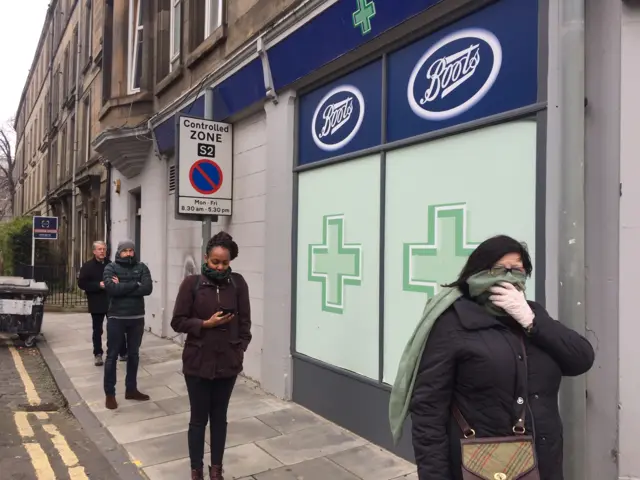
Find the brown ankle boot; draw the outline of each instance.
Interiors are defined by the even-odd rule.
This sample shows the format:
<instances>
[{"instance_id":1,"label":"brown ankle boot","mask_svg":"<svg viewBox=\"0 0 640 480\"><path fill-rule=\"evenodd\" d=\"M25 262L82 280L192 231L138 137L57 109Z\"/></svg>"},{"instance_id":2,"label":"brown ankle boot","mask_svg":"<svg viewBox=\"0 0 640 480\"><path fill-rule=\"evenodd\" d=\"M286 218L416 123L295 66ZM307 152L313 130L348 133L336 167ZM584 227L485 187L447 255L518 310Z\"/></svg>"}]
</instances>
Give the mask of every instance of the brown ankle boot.
<instances>
[{"instance_id":1,"label":"brown ankle boot","mask_svg":"<svg viewBox=\"0 0 640 480\"><path fill-rule=\"evenodd\" d=\"M125 399L131 400L142 401L147 401L150 399L149 395L144 394L138 391L139 390L133 390L135 391L126 392L125 395Z\"/></svg>"},{"instance_id":2,"label":"brown ankle boot","mask_svg":"<svg viewBox=\"0 0 640 480\"><path fill-rule=\"evenodd\" d=\"M118 404L115 396L107 395L106 398L105 404L106 408L110 410L114 410L118 408Z\"/></svg>"},{"instance_id":3,"label":"brown ankle boot","mask_svg":"<svg viewBox=\"0 0 640 480\"><path fill-rule=\"evenodd\" d=\"M215 466L210 466L209 469L210 480L224 480L224 478L222 474L223 470L221 465L213 465Z\"/></svg>"},{"instance_id":4,"label":"brown ankle boot","mask_svg":"<svg viewBox=\"0 0 640 480\"><path fill-rule=\"evenodd\" d=\"M201 468L199 469L192 469L191 472L191 480L204 480L203 473L203 469Z\"/></svg>"}]
</instances>

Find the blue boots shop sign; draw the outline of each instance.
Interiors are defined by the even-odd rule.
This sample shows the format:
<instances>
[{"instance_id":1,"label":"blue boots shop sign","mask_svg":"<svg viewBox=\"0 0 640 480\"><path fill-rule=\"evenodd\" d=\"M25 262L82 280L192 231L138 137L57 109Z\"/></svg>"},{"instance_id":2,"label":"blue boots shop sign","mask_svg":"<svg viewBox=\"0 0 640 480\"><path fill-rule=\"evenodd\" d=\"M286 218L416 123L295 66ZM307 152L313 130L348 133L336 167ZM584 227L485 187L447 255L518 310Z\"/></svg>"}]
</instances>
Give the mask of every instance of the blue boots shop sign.
<instances>
[{"instance_id":1,"label":"blue boots shop sign","mask_svg":"<svg viewBox=\"0 0 640 480\"><path fill-rule=\"evenodd\" d=\"M533 104L537 101L538 77L538 0L500 0L434 33L389 54L386 67L386 92L382 92L383 62L379 59L331 83L300 97L299 108L299 164L306 164L376 146L382 142L382 100L386 101L386 141L391 142L484 118Z\"/></svg>"},{"instance_id":2,"label":"blue boots shop sign","mask_svg":"<svg viewBox=\"0 0 640 480\"><path fill-rule=\"evenodd\" d=\"M478 29L468 29L458 31L446 36L431 47L420 59L413 70L408 83L407 98L412 111L418 116L426 120L444 120L452 118L470 109L482 99L490 90L499 74L502 62L502 50L500 42L496 36L488 30Z\"/></svg>"},{"instance_id":3,"label":"blue boots shop sign","mask_svg":"<svg viewBox=\"0 0 640 480\"><path fill-rule=\"evenodd\" d=\"M365 100L360 90L352 85L341 85L329 91L318 104L314 113L311 128L311 134L315 143L321 150L329 152L336 151L347 145L357 134L362 124L365 113Z\"/></svg>"}]
</instances>

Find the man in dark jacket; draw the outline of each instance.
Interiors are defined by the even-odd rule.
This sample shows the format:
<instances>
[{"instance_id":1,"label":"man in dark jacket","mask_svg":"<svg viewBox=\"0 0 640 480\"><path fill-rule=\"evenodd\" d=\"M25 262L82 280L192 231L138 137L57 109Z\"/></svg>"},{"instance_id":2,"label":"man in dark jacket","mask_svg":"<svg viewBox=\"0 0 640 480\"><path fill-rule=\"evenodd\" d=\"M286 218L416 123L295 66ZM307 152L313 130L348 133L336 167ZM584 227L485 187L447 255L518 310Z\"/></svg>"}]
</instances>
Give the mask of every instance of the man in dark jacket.
<instances>
[{"instance_id":1,"label":"man in dark jacket","mask_svg":"<svg viewBox=\"0 0 640 480\"><path fill-rule=\"evenodd\" d=\"M138 262L135 256L135 244L130 240L125 240L118 244L114 262L105 267L103 277L105 288L110 298L110 302L107 317L107 357L105 366L104 387L106 398L106 408L115 410L118 406L115 396L117 356L125 335L128 349L127 369L125 383L125 399L144 401L149 400L149 396L137 391L137 374L139 362L139 351L144 330L145 303L144 298L152 293L153 286L150 271L144 263Z\"/></svg>"},{"instance_id":2,"label":"man in dark jacket","mask_svg":"<svg viewBox=\"0 0 640 480\"><path fill-rule=\"evenodd\" d=\"M104 319L108 309L109 301L107 293L104 286L103 277L105 266L110 263L106 256L107 247L105 242L101 241L97 241L93 243L93 258L85 263L81 268L78 279L78 287L86 293L88 304L88 309L92 318L93 336L92 334L94 362L95 366L103 366L103 356L102 339ZM124 341L120 350L120 359L125 362L127 353L126 348L126 341Z\"/></svg>"}]
</instances>

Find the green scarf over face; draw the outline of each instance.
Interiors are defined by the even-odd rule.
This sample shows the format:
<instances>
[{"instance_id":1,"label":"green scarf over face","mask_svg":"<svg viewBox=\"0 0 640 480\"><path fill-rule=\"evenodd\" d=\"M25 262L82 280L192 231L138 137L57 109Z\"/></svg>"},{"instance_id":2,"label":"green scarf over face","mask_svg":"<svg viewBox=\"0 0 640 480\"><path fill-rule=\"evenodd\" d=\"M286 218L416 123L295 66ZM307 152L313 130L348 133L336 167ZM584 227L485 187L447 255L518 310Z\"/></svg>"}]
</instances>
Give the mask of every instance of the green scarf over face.
<instances>
[{"instance_id":1,"label":"green scarf over face","mask_svg":"<svg viewBox=\"0 0 640 480\"><path fill-rule=\"evenodd\" d=\"M492 315L499 316L507 316L506 312L492 303L489 298L492 294L489 289L496 284L504 282L509 283L517 287L521 291L525 291L526 278L525 274L518 271L508 271L498 274L493 274L489 271L484 271L470 277L467 281L470 296L479 304L484 306L487 311Z\"/></svg>"},{"instance_id":2,"label":"green scarf over face","mask_svg":"<svg viewBox=\"0 0 640 480\"><path fill-rule=\"evenodd\" d=\"M442 287L437 295L428 299L421 318L417 325L404 350L400 361L396 378L391 392L389 408L389 418L391 431L395 444L401 438L405 420L407 416L419 365L430 332L437 319L458 299L462 296L462 292L457 288ZM524 274L512 271L493 275L490 271L483 271L469 278L468 283L470 296L480 303L484 305L488 312L494 315L506 315L506 313L494 306L488 298L491 294L488 289L501 282L507 282L515 285L523 290L526 278Z\"/></svg>"},{"instance_id":3,"label":"green scarf over face","mask_svg":"<svg viewBox=\"0 0 640 480\"><path fill-rule=\"evenodd\" d=\"M229 278L232 272L231 266L221 271L210 268L206 262L202 264L201 273L210 280L214 282L219 282L225 280Z\"/></svg>"}]
</instances>

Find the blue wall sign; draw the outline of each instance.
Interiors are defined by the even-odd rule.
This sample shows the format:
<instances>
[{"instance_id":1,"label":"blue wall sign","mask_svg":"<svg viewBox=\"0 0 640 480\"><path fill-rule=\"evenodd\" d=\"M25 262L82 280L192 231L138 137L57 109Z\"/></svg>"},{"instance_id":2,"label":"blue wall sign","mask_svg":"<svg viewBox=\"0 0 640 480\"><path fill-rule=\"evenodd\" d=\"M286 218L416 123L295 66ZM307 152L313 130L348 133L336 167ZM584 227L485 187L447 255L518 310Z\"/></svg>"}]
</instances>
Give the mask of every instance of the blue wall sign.
<instances>
[{"instance_id":1,"label":"blue wall sign","mask_svg":"<svg viewBox=\"0 0 640 480\"><path fill-rule=\"evenodd\" d=\"M444 29L391 54L388 61L388 107L387 136L389 142L467 122L535 103L537 98L538 26L538 0L503 0L466 17Z\"/></svg>"},{"instance_id":2,"label":"blue wall sign","mask_svg":"<svg viewBox=\"0 0 640 480\"><path fill-rule=\"evenodd\" d=\"M305 164L377 145L381 142L380 117L381 113L382 61L376 61L332 83L301 97L299 105L299 140L300 164Z\"/></svg>"},{"instance_id":3,"label":"blue wall sign","mask_svg":"<svg viewBox=\"0 0 640 480\"><path fill-rule=\"evenodd\" d=\"M57 240L58 236L58 217L34 216L32 223L33 238L37 240Z\"/></svg>"}]
</instances>

